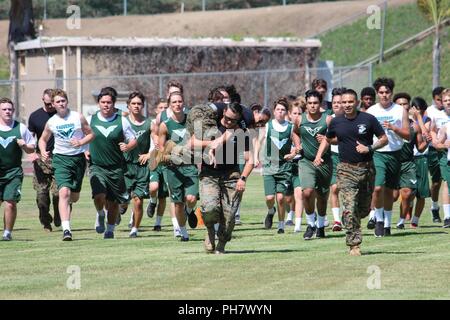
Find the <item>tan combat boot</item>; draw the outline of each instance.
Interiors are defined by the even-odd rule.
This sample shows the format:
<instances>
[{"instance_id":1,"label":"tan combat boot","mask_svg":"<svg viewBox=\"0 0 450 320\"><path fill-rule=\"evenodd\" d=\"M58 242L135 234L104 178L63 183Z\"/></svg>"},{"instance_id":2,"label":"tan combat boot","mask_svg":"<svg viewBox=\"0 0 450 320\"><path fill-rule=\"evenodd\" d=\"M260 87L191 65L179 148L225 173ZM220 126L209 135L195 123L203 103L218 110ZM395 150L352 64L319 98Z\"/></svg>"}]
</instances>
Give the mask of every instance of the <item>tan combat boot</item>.
<instances>
[{"instance_id":1,"label":"tan combat boot","mask_svg":"<svg viewBox=\"0 0 450 320\"><path fill-rule=\"evenodd\" d=\"M352 256L361 256L361 251L359 245L355 245L357 246L351 246L350 249L349 254Z\"/></svg>"},{"instance_id":2,"label":"tan combat boot","mask_svg":"<svg viewBox=\"0 0 450 320\"><path fill-rule=\"evenodd\" d=\"M208 232L206 236L205 235L204 245L205 251L208 253L214 253L216 249L215 242L215 232L214 228L208 228Z\"/></svg>"}]
</instances>

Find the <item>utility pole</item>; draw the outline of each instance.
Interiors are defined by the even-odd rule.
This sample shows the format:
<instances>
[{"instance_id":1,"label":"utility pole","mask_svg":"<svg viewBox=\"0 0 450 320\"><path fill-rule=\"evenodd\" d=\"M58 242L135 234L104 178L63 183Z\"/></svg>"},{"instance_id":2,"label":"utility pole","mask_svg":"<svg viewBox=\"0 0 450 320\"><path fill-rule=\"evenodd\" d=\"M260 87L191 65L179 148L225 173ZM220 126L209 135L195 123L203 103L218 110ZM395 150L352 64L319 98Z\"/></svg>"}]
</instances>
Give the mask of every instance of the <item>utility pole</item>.
<instances>
[{"instance_id":1,"label":"utility pole","mask_svg":"<svg viewBox=\"0 0 450 320\"><path fill-rule=\"evenodd\" d=\"M123 15L126 16L127 16L127 0L123 0Z\"/></svg>"},{"instance_id":2,"label":"utility pole","mask_svg":"<svg viewBox=\"0 0 450 320\"><path fill-rule=\"evenodd\" d=\"M202 0L202 11L206 11L206 0Z\"/></svg>"}]
</instances>

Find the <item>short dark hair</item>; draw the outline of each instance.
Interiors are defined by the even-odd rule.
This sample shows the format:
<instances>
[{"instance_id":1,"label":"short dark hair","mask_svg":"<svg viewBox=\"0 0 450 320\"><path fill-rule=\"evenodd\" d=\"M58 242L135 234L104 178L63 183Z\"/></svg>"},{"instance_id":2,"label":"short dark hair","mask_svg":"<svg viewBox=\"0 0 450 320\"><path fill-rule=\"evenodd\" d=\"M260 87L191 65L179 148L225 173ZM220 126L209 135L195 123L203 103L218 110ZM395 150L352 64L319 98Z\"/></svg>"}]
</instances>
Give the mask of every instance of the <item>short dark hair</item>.
<instances>
[{"instance_id":1,"label":"short dark hair","mask_svg":"<svg viewBox=\"0 0 450 320\"><path fill-rule=\"evenodd\" d=\"M112 99L113 103L115 103L117 99L117 92L114 88L110 87L105 87L101 89L99 94L97 97L97 102L99 102L102 97L105 96L110 96Z\"/></svg>"},{"instance_id":2,"label":"short dark hair","mask_svg":"<svg viewBox=\"0 0 450 320\"><path fill-rule=\"evenodd\" d=\"M393 98L394 103L397 99L405 99L409 102L411 101L411 97L408 93L404 92L400 92L400 93L395 94Z\"/></svg>"},{"instance_id":3,"label":"short dark hair","mask_svg":"<svg viewBox=\"0 0 450 320\"><path fill-rule=\"evenodd\" d=\"M348 88L344 87L340 87L338 88L333 88L332 93L331 92L332 96L332 97L337 96L339 96L343 94L343 92Z\"/></svg>"},{"instance_id":4,"label":"short dark hair","mask_svg":"<svg viewBox=\"0 0 450 320\"><path fill-rule=\"evenodd\" d=\"M358 100L358 96L356 92L357 91L352 90L354 89L349 88L344 90L343 91L341 95L346 95L344 94L352 95L354 96L356 100Z\"/></svg>"},{"instance_id":5,"label":"short dark hair","mask_svg":"<svg viewBox=\"0 0 450 320\"><path fill-rule=\"evenodd\" d=\"M230 98L230 102L234 102L241 103L241 97L239 93L237 91L235 86L233 85L229 85L225 87L226 92L229 94Z\"/></svg>"},{"instance_id":6,"label":"short dark hair","mask_svg":"<svg viewBox=\"0 0 450 320\"><path fill-rule=\"evenodd\" d=\"M2 104L6 103L11 104L14 109L14 104L11 99L4 97L2 98L0 98L0 104Z\"/></svg>"},{"instance_id":7,"label":"short dark hair","mask_svg":"<svg viewBox=\"0 0 450 320\"><path fill-rule=\"evenodd\" d=\"M379 88L383 86L384 86L390 89L390 91L393 91L395 86L395 83L393 79L389 78L377 78L373 84L373 86L378 93Z\"/></svg>"},{"instance_id":8,"label":"short dark hair","mask_svg":"<svg viewBox=\"0 0 450 320\"><path fill-rule=\"evenodd\" d=\"M313 97L314 97L318 98L320 103L322 103L322 96L318 91L314 90L309 90L305 92L305 99L308 100L308 98Z\"/></svg>"},{"instance_id":9,"label":"short dark hair","mask_svg":"<svg viewBox=\"0 0 450 320\"><path fill-rule=\"evenodd\" d=\"M233 102L225 106L225 111L229 109L234 113L239 115L241 118L243 113L243 109L242 105L236 102Z\"/></svg>"},{"instance_id":10,"label":"short dark hair","mask_svg":"<svg viewBox=\"0 0 450 320\"><path fill-rule=\"evenodd\" d=\"M169 80L169 81L166 86L166 88L168 91L170 87L175 87L179 89L178 91L182 93L183 95L183 85L179 82L176 80Z\"/></svg>"},{"instance_id":11,"label":"short dark hair","mask_svg":"<svg viewBox=\"0 0 450 320\"><path fill-rule=\"evenodd\" d=\"M172 96L178 95L182 97L183 101L184 99L182 92L178 91L173 91L175 92L172 92L169 96L167 100L167 103L170 104Z\"/></svg>"},{"instance_id":12,"label":"short dark hair","mask_svg":"<svg viewBox=\"0 0 450 320\"><path fill-rule=\"evenodd\" d=\"M48 88L44 90L42 96L47 95L50 97L52 96L52 93L53 89L49 88Z\"/></svg>"},{"instance_id":13,"label":"short dark hair","mask_svg":"<svg viewBox=\"0 0 450 320\"><path fill-rule=\"evenodd\" d=\"M374 100L376 96L376 92L374 88L372 87L364 87L361 91L360 95L361 97L361 98L365 96L370 96L374 98Z\"/></svg>"},{"instance_id":14,"label":"short dark hair","mask_svg":"<svg viewBox=\"0 0 450 320\"><path fill-rule=\"evenodd\" d=\"M428 107L428 105L426 101L422 97L418 96L412 99L411 104L412 107L415 107L422 111L426 111Z\"/></svg>"},{"instance_id":15,"label":"short dark hair","mask_svg":"<svg viewBox=\"0 0 450 320\"><path fill-rule=\"evenodd\" d=\"M279 104L285 107L286 112L287 111L289 110L289 106L290 104L287 97L281 97L274 101L273 106L274 111L276 107Z\"/></svg>"},{"instance_id":16,"label":"short dark hair","mask_svg":"<svg viewBox=\"0 0 450 320\"><path fill-rule=\"evenodd\" d=\"M432 90L432 97L434 98L436 96L440 96L445 89L444 87L440 86L437 87Z\"/></svg>"},{"instance_id":17,"label":"short dark hair","mask_svg":"<svg viewBox=\"0 0 450 320\"><path fill-rule=\"evenodd\" d=\"M323 87L327 89L327 84L326 80L319 78L317 78L312 81L312 88L314 89L318 87Z\"/></svg>"},{"instance_id":18,"label":"short dark hair","mask_svg":"<svg viewBox=\"0 0 450 320\"><path fill-rule=\"evenodd\" d=\"M138 97L141 101L143 105L145 102L145 97L143 93L137 90L130 93L127 101L127 105L129 105L132 99L136 97Z\"/></svg>"},{"instance_id":19,"label":"short dark hair","mask_svg":"<svg viewBox=\"0 0 450 320\"><path fill-rule=\"evenodd\" d=\"M210 102L214 102L221 101L224 99L224 95L222 94L220 88L218 87L214 87L216 88L211 89L208 95L208 101Z\"/></svg>"}]
</instances>

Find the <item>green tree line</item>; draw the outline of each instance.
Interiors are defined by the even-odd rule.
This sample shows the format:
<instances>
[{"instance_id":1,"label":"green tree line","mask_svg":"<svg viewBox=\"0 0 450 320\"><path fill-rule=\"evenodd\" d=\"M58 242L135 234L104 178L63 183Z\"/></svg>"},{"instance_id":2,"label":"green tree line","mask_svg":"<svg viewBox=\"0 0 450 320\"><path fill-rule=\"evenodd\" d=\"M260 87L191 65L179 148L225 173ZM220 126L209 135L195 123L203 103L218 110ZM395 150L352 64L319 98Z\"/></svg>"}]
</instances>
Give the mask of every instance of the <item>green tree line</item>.
<instances>
[{"instance_id":1,"label":"green tree line","mask_svg":"<svg viewBox=\"0 0 450 320\"><path fill-rule=\"evenodd\" d=\"M79 5L82 17L101 17L118 15L122 15L124 11L123 4L124 0L59 0L33 0L33 6L35 19L42 19L44 16L44 2L46 2L46 12L47 18L62 18L67 17L66 9L70 5ZM127 0L127 14L131 15L167 13L180 11L181 3L184 3L184 11L198 11L202 10L202 0ZM206 0L206 10L242 9L278 5L282 4L284 0ZM0 19L8 19L8 15L10 6L10 0L0 0ZM286 4L294 4L318 2L325 2L322 0L285 0ZM330 1L339 1L337 0L327 0Z\"/></svg>"}]
</instances>

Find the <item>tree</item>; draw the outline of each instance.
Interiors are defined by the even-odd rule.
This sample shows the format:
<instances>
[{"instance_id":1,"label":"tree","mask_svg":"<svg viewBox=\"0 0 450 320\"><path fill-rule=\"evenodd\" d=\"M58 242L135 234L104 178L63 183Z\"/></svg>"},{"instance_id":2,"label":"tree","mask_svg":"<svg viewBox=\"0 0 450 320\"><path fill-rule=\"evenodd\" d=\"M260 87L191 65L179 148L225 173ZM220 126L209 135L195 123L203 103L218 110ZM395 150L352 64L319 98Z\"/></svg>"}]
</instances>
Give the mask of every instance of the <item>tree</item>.
<instances>
[{"instance_id":1,"label":"tree","mask_svg":"<svg viewBox=\"0 0 450 320\"><path fill-rule=\"evenodd\" d=\"M439 86L440 78L440 57L441 53L440 34L440 26L442 21L446 18L450 16L450 0L418 0L418 6L421 11L433 22L435 30L435 37L433 47L433 88Z\"/></svg>"}]
</instances>

